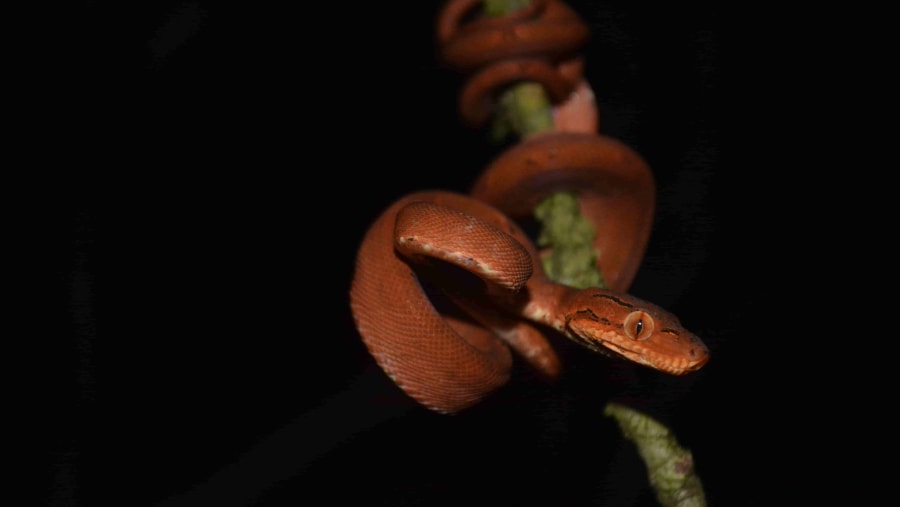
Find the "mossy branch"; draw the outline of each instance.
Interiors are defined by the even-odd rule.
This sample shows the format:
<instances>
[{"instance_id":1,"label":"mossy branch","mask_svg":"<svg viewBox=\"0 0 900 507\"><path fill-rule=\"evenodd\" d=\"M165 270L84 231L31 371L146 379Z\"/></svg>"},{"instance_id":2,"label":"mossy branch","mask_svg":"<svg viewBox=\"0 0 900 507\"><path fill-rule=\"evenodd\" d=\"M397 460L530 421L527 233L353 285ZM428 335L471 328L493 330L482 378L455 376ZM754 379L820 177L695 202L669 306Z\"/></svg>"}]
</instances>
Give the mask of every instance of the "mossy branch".
<instances>
[{"instance_id":1,"label":"mossy branch","mask_svg":"<svg viewBox=\"0 0 900 507\"><path fill-rule=\"evenodd\" d=\"M609 402L605 407L604 414L616 420L625 438L634 443L646 466L650 484L656 492L657 499L663 507L705 507L706 503L701 481L695 472L692 455L690 451L680 446L675 437L668 428L647 415L625 406Z\"/></svg>"},{"instance_id":2,"label":"mossy branch","mask_svg":"<svg viewBox=\"0 0 900 507\"><path fill-rule=\"evenodd\" d=\"M531 0L484 0L483 4L484 14L490 16L498 16L513 12L529 5Z\"/></svg>"},{"instance_id":3,"label":"mossy branch","mask_svg":"<svg viewBox=\"0 0 900 507\"><path fill-rule=\"evenodd\" d=\"M533 82L522 82L511 86L499 94L497 113L494 117L489 136L493 142L499 142L513 134L523 137L540 132L548 131L553 128L552 106L541 84Z\"/></svg>"},{"instance_id":4,"label":"mossy branch","mask_svg":"<svg viewBox=\"0 0 900 507\"><path fill-rule=\"evenodd\" d=\"M593 225L581 216L576 194L560 192L552 195L542 201L534 210L535 217L542 224L537 241L537 246L550 248L541 257L542 267L550 279L577 288L606 287L605 281L597 266L598 255L594 248L595 231Z\"/></svg>"}]
</instances>

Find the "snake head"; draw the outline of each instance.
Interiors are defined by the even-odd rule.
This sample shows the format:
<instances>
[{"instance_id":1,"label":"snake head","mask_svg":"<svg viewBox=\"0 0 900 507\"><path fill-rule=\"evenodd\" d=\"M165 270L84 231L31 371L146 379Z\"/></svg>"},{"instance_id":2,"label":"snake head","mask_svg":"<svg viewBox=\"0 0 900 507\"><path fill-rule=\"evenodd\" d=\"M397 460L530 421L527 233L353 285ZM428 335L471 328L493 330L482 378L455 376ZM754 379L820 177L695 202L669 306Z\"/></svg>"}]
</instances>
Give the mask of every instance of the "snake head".
<instances>
[{"instance_id":1,"label":"snake head","mask_svg":"<svg viewBox=\"0 0 900 507\"><path fill-rule=\"evenodd\" d=\"M699 338L684 328L674 315L653 304L628 295L593 288L577 291L568 305L570 310L566 315L564 332L568 337L592 350L620 357L674 375L680 375L698 370L709 360L709 350Z\"/></svg>"}]
</instances>

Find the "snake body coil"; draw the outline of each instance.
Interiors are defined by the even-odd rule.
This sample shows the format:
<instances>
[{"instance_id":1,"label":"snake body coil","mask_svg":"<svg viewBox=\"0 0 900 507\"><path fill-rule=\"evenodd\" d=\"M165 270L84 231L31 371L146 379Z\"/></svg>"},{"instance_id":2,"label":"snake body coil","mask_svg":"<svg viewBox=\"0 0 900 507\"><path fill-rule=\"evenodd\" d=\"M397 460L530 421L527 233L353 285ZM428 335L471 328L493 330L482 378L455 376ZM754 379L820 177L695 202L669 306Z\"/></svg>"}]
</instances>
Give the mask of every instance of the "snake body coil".
<instances>
[{"instance_id":1,"label":"snake body coil","mask_svg":"<svg viewBox=\"0 0 900 507\"><path fill-rule=\"evenodd\" d=\"M444 7L439 16L436 30L440 56L447 67L469 74L460 94L459 109L463 122L472 127L480 127L491 117L495 94L511 83L522 81L539 82L556 104L565 100L578 84L583 75L583 59L578 52L589 38L589 30L577 14L560 0L536 0L524 8L505 16L490 17L482 16L470 22L463 22L481 4L481 0L450 0Z\"/></svg>"}]
</instances>

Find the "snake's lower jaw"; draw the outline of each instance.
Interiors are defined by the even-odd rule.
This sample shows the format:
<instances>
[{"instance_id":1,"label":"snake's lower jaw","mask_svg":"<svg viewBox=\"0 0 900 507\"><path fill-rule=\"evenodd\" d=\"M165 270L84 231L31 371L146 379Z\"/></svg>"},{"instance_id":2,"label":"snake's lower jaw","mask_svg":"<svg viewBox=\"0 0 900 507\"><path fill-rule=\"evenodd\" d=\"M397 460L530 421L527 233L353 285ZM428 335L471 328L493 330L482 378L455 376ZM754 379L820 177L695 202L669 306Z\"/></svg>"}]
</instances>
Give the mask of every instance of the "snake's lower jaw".
<instances>
[{"instance_id":1,"label":"snake's lower jaw","mask_svg":"<svg viewBox=\"0 0 900 507\"><path fill-rule=\"evenodd\" d=\"M658 360L654 362L652 359L646 363L647 365L664 372L674 375L682 375L697 371L703 367L709 360L709 353L704 344L691 349L688 353L676 359L660 361Z\"/></svg>"},{"instance_id":2,"label":"snake's lower jaw","mask_svg":"<svg viewBox=\"0 0 900 507\"><path fill-rule=\"evenodd\" d=\"M652 368L669 374L678 376L687 374L698 370L704 366L709 359L708 355L696 360L681 359L663 362L657 361L639 355L636 359L631 360Z\"/></svg>"},{"instance_id":3,"label":"snake's lower jaw","mask_svg":"<svg viewBox=\"0 0 900 507\"><path fill-rule=\"evenodd\" d=\"M621 358L634 363L673 375L682 375L696 371L703 367L709 360L709 352L705 345L697 339L690 339L691 346L685 347L669 348L668 353L662 354L650 348L650 342L642 342L631 339L611 330L601 332L593 327L594 323L590 320L583 322L579 319L573 319L568 322L568 336L575 341L588 348L606 355Z\"/></svg>"}]
</instances>

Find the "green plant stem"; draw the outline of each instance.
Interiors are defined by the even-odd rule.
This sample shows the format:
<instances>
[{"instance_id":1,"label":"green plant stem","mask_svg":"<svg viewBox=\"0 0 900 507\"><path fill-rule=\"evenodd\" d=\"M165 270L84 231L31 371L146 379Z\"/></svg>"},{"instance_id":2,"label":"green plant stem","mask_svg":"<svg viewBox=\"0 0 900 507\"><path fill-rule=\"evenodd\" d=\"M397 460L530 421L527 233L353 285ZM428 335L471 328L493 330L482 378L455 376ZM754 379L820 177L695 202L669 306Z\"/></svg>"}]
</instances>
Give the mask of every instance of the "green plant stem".
<instances>
[{"instance_id":1,"label":"green plant stem","mask_svg":"<svg viewBox=\"0 0 900 507\"><path fill-rule=\"evenodd\" d=\"M483 4L484 14L490 16L497 16L516 11L529 5L530 0L484 0Z\"/></svg>"},{"instance_id":2,"label":"green plant stem","mask_svg":"<svg viewBox=\"0 0 900 507\"><path fill-rule=\"evenodd\" d=\"M701 482L695 471L691 452L679 445L675 437L668 428L649 416L628 407L614 403L608 403L604 409L604 414L616 420L625 438L633 442L646 466L650 485L655 489L658 502L664 507L706 507L706 502Z\"/></svg>"}]
</instances>

